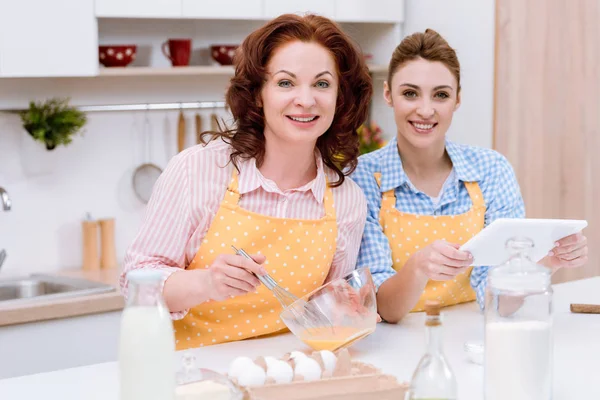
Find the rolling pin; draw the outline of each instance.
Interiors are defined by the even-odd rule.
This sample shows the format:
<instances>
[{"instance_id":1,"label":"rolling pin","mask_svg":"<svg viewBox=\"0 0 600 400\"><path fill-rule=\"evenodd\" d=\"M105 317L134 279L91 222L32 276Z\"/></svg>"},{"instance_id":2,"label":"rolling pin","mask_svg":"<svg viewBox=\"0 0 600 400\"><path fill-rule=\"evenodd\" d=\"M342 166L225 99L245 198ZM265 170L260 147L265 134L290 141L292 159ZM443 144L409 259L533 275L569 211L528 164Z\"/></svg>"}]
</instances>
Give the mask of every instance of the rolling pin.
<instances>
[{"instance_id":1,"label":"rolling pin","mask_svg":"<svg viewBox=\"0 0 600 400\"><path fill-rule=\"evenodd\" d=\"M185 119L182 111L180 110L178 122L178 152L182 152L185 148Z\"/></svg>"},{"instance_id":2,"label":"rolling pin","mask_svg":"<svg viewBox=\"0 0 600 400\"><path fill-rule=\"evenodd\" d=\"M579 313L596 314L600 314L600 305L592 304L570 304L570 309L572 313Z\"/></svg>"}]
</instances>

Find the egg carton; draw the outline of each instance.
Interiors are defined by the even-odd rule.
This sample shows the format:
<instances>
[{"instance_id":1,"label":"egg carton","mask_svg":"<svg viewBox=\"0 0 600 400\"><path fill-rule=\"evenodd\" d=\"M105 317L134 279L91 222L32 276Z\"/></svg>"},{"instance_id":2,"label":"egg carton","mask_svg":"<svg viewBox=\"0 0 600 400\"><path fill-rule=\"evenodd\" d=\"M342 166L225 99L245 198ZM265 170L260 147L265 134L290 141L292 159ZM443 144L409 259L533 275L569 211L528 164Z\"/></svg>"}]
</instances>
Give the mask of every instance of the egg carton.
<instances>
[{"instance_id":1,"label":"egg carton","mask_svg":"<svg viewBox=\"0 0 600 400\"><path fill-rule=\"evenodd\" d=\"M370 400L394 400L403 399L409 387L407 383L401 383L393 376L384 374L378 369L372 365L352 360L351 369L348 375L331 377L313 381L295 381L284 384L271 384L255 387L240 387L244 395L244 400Z\"/></svg>"}]
</instances>

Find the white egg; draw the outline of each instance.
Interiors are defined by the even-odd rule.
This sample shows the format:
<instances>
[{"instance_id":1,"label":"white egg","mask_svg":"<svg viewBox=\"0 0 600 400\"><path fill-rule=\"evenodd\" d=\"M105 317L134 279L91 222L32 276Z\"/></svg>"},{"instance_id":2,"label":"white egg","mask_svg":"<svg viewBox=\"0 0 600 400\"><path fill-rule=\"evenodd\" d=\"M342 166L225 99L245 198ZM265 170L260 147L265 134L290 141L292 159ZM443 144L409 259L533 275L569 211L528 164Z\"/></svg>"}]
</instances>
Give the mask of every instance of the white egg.
<instances>
[{"instance_id":1,"label":"white egg","mask_svg":"<svg viewBox=\"0 0 600 400\"><path fill-rule=\"evenodd\" d=\"M334 353L328 350L321 350L320 353L325 369L325 371L332 373L333 373L334 370L336 366L337 360L337 358Z\"/></svg>"},{"instance_id":2,"label":"white egg","mask_svg":"<svg viewBox=\"0 0 600 400\"><path fill-rule=\"evenodd\" d=\"M265 370L256 364L252 364L244 369L244 370L240 375L238 379L238 383L243 386L249 386L247 387L257 386L261 386L265 384L266 376Z\"/></svg>"},{"instance_id":3,"label":"white egg","mask_svg":"<svg viewBox=\"0 0 600 400\"><path fill-rule=\"evenodd\" d=\"M267 356L265 357L264 358L265 362L267 366L267 369L274 363L281 360L276 359L275 357Z\"/></svg>"},{"instance_id":4,"label":"white egg","mask_svg":"<svg viewBox=\"0 0 600 400\"><path fill-rule=\"evenodd\" d=\"M292 351L290 354L290 358L294 360L298 359L298 360L302 358L308 358L308 357L305 353L298 351Z\"/></svg>"},{"instance_id":5,"label":"white egg","mask_svg":"<svg viewBox=\"0 0 600 400\"><path fill-rule=\"evenodd\" d=\"M236 357L231 363L228 370L228 375L232 378L239 379L240 374L246 369L253 365L255 366L253 360L248 357Z\"/></svg>"},{"instance_id":6,"label":"white egg","mask_svg":"<svg viewBox=\"0 0 600 400\"><path fill-rule=\"evenodd\" d=\"M277 384L289 383L293 380L294 374L293 370L289 364L283 361L274 359L276 360L272 362L268 366L267 373L267 377L273 378Z\"/></svg>"},{"instance_id":7,"label":"white egg","mask_svg":"<svg viewBox=\"0 0 600 400\"><path fill-rule=\"evenodd\" d=\"M315 360L311 358L305 357L307 358L302 358L297 361L294 371L295 375L302 375L305 381L309 381L320 380L322 372L319 363Z\"/></svg>"}]
</instances>

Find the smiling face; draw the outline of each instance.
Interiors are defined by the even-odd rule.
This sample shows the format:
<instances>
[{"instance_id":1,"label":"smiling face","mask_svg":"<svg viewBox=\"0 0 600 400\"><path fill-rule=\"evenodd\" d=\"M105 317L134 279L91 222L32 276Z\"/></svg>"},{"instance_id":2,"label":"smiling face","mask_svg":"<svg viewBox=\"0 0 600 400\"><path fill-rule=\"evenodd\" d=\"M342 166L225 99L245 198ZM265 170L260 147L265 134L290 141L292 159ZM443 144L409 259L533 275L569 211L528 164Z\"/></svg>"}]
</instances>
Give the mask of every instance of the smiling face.
<instances>
[{"instance_id":1,"label":"smiling face","mask_svg":"<svg viewBox=\"0 0 600 400\"><path fill-rule=\"evenodd\" d=\"M434 146L444 146L446 133L451 123L454 111L459 107L460 103L457 80L450 70L441 62L433 62L418 58L402 65L398 68L392 77L391 83L385 82L384 87L384 96L387 103L394 109L394 117L398 133L398 142L408 144L413 147L422 149Z\"/></svg>"},{"instance_id":2,"label":"smiling face","mask_svg":"<svg viewBox=\"0 0 600 400\"><path fill-rule=\"evenodd\" d=\"M338 74L334 59L328 50L316 43L295 41L286 44L277 49L272 56L267 66L267 79L261 90L261 103L264 111L265 123L265 140L270 141L276 141L280 143L315 145L318 138L328 130L332 123L335 113L338 90Z\"/></svg>"}]
</instances>

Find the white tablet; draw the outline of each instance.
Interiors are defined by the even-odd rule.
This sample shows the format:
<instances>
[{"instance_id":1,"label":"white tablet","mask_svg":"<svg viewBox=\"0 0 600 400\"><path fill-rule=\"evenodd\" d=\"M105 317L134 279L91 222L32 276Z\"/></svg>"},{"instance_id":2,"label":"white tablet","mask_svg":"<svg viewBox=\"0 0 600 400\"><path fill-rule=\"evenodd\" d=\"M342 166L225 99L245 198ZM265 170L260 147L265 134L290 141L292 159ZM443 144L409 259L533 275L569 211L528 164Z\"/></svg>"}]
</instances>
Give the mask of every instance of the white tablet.
<instances>
[{"instance_id":1,"label":"white tablet","mask_svg":"<svg viewBox=\"0 0 600 400\"><path fill-rule=\"evenodd\" d=\"M506 248L507 241L515 236L526 237L534 241L534 246L531 252L532 260L536 262L545 257L554 246L555 242L565 237L578 232L585 228L588 224L586 220L537 219L519 219L501 218L494 221L463 245L460 250L470 251L474 258L473 266L495 266L506 262L510 255Z\"/></svg>"}]
</instances>

